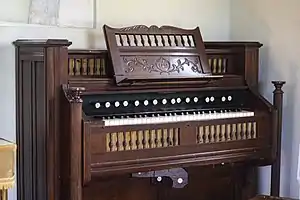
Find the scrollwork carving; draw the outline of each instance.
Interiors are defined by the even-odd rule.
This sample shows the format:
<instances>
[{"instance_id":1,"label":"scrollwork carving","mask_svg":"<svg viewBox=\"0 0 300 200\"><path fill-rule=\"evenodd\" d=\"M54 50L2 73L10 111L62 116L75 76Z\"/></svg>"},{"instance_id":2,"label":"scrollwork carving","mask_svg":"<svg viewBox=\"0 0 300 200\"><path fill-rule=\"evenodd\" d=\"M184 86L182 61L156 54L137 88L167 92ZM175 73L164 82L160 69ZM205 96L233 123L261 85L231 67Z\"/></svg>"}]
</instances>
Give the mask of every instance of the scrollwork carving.
<instances>
[{"instance_id":1,"label":"scrollwork carving","mask_svg":"<svg viewBox=\"0 0 300 200\"><path fill-rule=\"evenodd\" d=\"M121 31L159 31L160 28L158 26L154 25L153 25L149 27L145 25L136 25L134 26L126 27L118 29Z\"/></svg>"},{"instance_id":2,"label":"scrollwork carving","mask_svg":"<svg viewBox=\"0 0 300 200\"><path fill-rule=\"evenodd\" d=\"M68 86L64 89L65 93L65 94L69 102L76 103L81 103L84 101L81 98L81 96L82 92L86 89L83 87L70 87Z\"/></svg>"},{"instance_id":3,"label":"scrollwork carving","mask_svg":"<svg viewBox=\"0 0 300 200\"><path fill-rule=\"evenodd\" d=\"M135 70L135 66L139 66L143 68L143 69L147 67L148 64L146 59L139 58L137 57L132 58L134 59L129 60L125 57L123 57L123 60L126 64L125 73L129 73L134 71Z\"/></svg>"},{"instance_id":4,"label":"scrollwork carving","mask_svg":"<svg viewBox=\"0 0 300 200\"><path fill-rule=\"evenodd\" d=\"M171 63L169 60L164 57L161 56L156 59L149 59L142 57L136 56L132 58L124 57L123 56L123 60L125 64L125 73L131 73L135 71L140 71L140 70L149 72L150 73L157 72L155 73L164 74L179 73L184 70L184 66L186 65L190 67L193 72L198 73L202 73L202 71L199 67L200 64L198 59L195 59L195 61L191 61L190 59L186 58L185 57L183 62L180 58L177 59L175 63Z\"/></svg>"},{"instance_id":5,"label":"scrollwork carving","mask_svg":"<svg viewBox=\"0 0 300 200\"><path fill-rule=\"evenodd\" d=\"M144 25L134 25L136 26L131 26L118 29L118 31L125 32L146 32L144 33L151 32L157 32L177 30L186 30L184 29L172 26L168 26L166 25L159 27L155 25L148 26Z\"/></svg>"},{"instance_id":6,"label":"scrollwork carving","mask_svg":"<svg viewBox=\"0 0 300 200\"><path fill-rule=\"evenodd\" d=\"M183 66L186 65L191 66L191 70L196 73L203 73L202 70L199 69L198 65L202 65L198 62L200 61L196 59L195 62L193 62L190 60L186 58L185 59L183 63L179 58L177 61L177 66L174 67L178 68L182 68L183 70ZM174 63L173 65L175 65Z\"/></svg>"}]
</instances>

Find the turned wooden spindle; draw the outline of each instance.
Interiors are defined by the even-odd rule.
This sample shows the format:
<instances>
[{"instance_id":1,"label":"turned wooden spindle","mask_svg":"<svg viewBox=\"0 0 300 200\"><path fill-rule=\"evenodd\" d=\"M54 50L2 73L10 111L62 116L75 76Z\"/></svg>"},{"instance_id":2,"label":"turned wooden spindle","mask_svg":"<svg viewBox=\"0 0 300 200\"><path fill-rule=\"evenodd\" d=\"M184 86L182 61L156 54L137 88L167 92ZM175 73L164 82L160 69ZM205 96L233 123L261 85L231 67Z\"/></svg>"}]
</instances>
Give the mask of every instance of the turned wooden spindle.
<instances>
[{"instance_id":1,"label":"turned wooden spindle","mask_svg":"<svg viewBox=\"0 0 300 200\"><path fill-rule=\"evenodd\" d=\"M0 191L0 200L7 200L8 198L7 192L8 193L7 189L3 189L1 190Z\"/></svg>"},{"instance_id":2,"label":"turned wooden spindle","mask_svg":"<svg viewBox=\"0 0 300 200\"><path fill-rule=\"evenodd\" d=\"M287 82L283 81L272 81L273 85L274 85L275 89L273 92L273 104L276 109L277 109L278 119L276 134L277 138L276 143L276 158L271 168L271 196L279 196L280 190L280 175L281 155L281 145L282 125L282 117L283 97L283 93L284 93L282 89L283 85Z\"/></svg>"}]
</instances>

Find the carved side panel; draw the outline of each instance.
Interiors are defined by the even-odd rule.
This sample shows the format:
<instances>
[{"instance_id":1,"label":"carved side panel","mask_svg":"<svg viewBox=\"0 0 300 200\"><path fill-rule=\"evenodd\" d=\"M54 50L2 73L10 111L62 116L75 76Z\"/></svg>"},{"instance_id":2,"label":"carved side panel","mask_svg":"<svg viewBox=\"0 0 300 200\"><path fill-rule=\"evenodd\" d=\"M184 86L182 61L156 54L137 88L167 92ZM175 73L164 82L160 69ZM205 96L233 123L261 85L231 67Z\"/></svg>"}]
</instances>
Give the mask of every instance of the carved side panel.
<instances>
[{"instance_id":1,"label":"carved side panel","mask_svg":"<svg viewBox=\"0 0 300 200\"><path fill-rule=\"evenodd\" d=\"M172 76L185 76L201 74L203 73L202 67L198 57L190 57L192 56L187 57L157 56L125 56L121 58L123 59L124 70L126 74L137 75L142 74L146 74L158 76L163 76L167 75Z\"/></svg>"},{"instance_id":2,"label":"carved side panel","mask_svg":"<svg viewBox=\"0 0 300 200\"><path fill-rule=\"evenodd\" d=\"M46 106L46 101L45 90L46 86L43 80L45 77L45 69L42 61L34 61L24 60L22 66L17 74L17 142L18 146L17 155L17 175L18 199L31 200L47 199L46 193L47 177L46 165L47 165L46 155L47 141L46 135L47 131L47 127L41 125L46 124L45 108Z\"/></svg>"}]
</instances>

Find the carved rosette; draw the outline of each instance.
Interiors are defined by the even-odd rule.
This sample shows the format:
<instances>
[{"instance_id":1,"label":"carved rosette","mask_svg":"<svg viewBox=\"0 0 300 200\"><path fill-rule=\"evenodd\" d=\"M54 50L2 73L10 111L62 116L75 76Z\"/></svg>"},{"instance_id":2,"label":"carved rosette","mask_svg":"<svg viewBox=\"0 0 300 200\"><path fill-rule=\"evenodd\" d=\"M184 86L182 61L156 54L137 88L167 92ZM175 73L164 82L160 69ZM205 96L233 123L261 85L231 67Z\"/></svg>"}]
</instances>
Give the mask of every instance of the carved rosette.
<instances>
[{"instance_id":1,"label":"carved rosette","mask_svg":"<svg viewBox=\"0 0 300 200\"><path fill-rule=\"evenodd\" d=\"M171 59L171 61L168 59L162 56L158 57L154 59L150 57L135 56L133 57L123 57L123 59L125 66L125 73L132 73L136 71L145 71L149 73L169 74L174 73L179 73L184 71L186 66L191 68L189 69L195 73L204 73L201 69L201 65L198 58L192 60L189 58L181 58Z\"/></svg>"}]
</instances>

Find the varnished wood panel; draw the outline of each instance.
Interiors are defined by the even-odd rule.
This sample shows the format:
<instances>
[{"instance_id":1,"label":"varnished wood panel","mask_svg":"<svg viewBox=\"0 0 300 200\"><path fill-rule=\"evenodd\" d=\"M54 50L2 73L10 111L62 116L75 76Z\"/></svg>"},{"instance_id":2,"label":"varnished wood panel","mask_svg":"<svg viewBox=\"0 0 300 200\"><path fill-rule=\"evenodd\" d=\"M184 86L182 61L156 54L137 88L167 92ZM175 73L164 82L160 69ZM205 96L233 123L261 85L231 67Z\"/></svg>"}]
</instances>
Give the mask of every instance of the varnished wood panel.
<instances>
[{"instance_id":1,"label":"varnished wood panel","mask_svg":"<svg viewBox=\"0 0 300 200\"><path fill-rule=\"evenodd\" d=\"M20 134L17 134L18 154L17 166L18 171L17 175L18 191L18 196L21 196L26 199L42 199L46 198L46 190L45 186L47 183L47 174L46 169L47 163L45 153L46 155L47 141L46 134L47 130L46 123L46 118L44 114L46 105L46 99L45 90L46 86L44 81L45 75L45 69L42 61L31 61L25 60L20 62L22 63L22 67L18 69L17 96L18 105L17 112L17 124L19 124L17 131ZM26 151L26 156L24 155Z\"/></svg>"},{"instance_id":2,"label":"varnished wood panel","mask_svg":"<svg viewBox=\"0 0 300 200\"><path fill-rule=\"evenodd\" d=\"M110 177L92 180L88 185L84 187L83 194L83 200L97 200L101 199L110 200L112 199L117 200L130 200L134 199L157 200L180 200L184 199L195 200L205 200L226 199L235 200L248 199L253 196L253 187L256 188L255 184L251 183L251 185L247 184L246 179L249 178L242 167L218 166L212 166L210 167L201 167L187 168L189 175L189 183L183 188L172 188L172 183L171 179L167 177L163 177L162 182L158 182L154 179L146 178L133 178L129 176ZM252 177L255 174L251 174ZM237 184L242 184L241 186Z\"/></svg>"},{"instance_id":3,"label":"varnished wood panel","mask_svg":"<svg viewBox=\"0 0 300 200\"><path fill-rule=\"evenodd\" d=\"M127 176L122 177L118 177L97 181L92 182L83 189L83 200L98 200L102 199L109 200L130 200L137 199L152 200L157 199L158 192L156 186L150 184L150 179L147 178L143 179L132 179Z\"/></svg>"}]
</instances>

